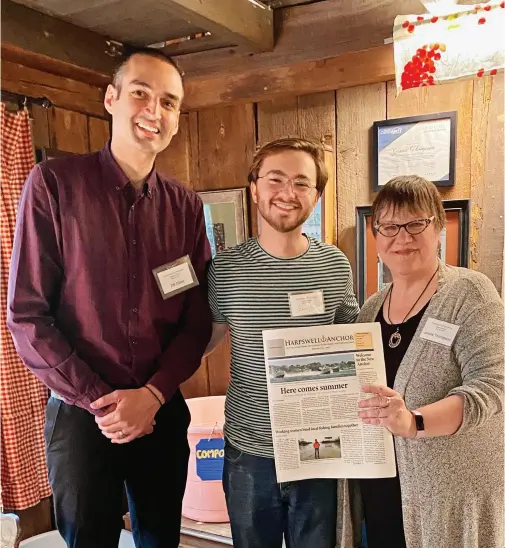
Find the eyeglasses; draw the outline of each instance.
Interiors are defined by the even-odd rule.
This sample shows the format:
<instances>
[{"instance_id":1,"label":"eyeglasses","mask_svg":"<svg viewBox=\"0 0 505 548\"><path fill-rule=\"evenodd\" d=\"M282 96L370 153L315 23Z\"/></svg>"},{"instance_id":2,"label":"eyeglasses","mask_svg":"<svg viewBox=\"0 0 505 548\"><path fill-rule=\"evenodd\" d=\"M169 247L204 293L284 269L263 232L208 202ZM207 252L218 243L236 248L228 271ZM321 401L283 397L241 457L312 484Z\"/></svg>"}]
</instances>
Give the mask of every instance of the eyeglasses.
<instances>
[{"instance_id":1,"label":"eyeglasses","mask_svg":"<svg viewBox=\"0 0 505 548\"><path fill-rule=\"evenodd\" d=\"M406 232L412 235L417 235L423 232L431 223L434 220L435 216L430 217L430 218L414 220L404 224L386 223L376 224L375 228L378 232L384 236L389 238L394 237L399 234L401 228L405 228Z\"/></svg>"},{"instance_id":2,"label":"eyeglasses","mask_svg":"<svg viewBox=\"0 0 505 548\"><path fill-rule=\"evenodd\" d=\"M310 182L304 179L294 179L275 173L271 173L264 176L258 176L257 180L264 179L272 192L279 192L285 189L286 185L290 182L292 184L293 192L299 196L306 196L316 187L310 184Z\"/></svg>"}]
</instances>

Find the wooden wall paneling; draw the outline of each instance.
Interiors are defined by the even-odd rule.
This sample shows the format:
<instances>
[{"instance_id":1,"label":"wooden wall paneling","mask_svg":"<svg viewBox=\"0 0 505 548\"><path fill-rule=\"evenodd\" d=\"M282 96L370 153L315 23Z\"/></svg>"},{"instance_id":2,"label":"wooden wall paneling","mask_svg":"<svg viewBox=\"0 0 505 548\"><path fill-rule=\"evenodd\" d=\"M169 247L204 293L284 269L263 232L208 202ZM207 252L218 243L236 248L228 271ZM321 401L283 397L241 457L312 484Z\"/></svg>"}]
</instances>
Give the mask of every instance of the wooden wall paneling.
<instances>
[{"instance_id":1,"label":"wooden wall paneling","mask_svg":"<svg viewBox=\"0 0 505 548\"><path fill-rule=\"evenodd\" d=\"M105 145L110 137L111 131L110 122L107 120L90 116L88 119L89 147L91 152L100 151Z\"/></svg>"},{"instance_id":2,"label":"wooden wall paneling","mask_svg":"<svg viewBox=\"0 0 505 548\"><path fill-rule=\"evenodd\" d=\"M477 269L489 277L500 293L502 289L504 236L504 134L504 84L503 75L492 77L492 90L490 106L487 119L487 130L482 139L486 147L484 176L482 184L483 197L482 202L482 221L481 232L474 245L479 248Z\"/></svg>"},{"instance_id":3,"label":"wooden wall paneling","mask_svg":"<svg viewBox=\"0 0 505 548\"><path fill-rule=\"evenodd\" d=\"M248 187L247 175L255 150L254 104L243 105L204 110L198 113L198 156L199 176L195 186L195 190L202 191ZM229 374L229 342L227 338L206 360L196 375L207 375L210 395L223 394L228 384Z\"/></svg>"},{"instance_id":4,"label":"wooden wall paneling","mask_svg":"<svg viewBox=\"0 0 505 548\"><path fill-rule=\"evenodd\" d=\"M337 221L336 216L336 170L335 151L336 133L335 118L336 114L335 95L334 91L298 96L298 125L300 136L310 137L322 142L325 148L325 161L329 177L323 198L324 224L325 243L336 244Z\"/></svg>"},{"instance_id":5,"label":"wooden wall paneling","mask_svg":"<svg viewBox=\"0 0 505 548\"><path fill-rule=\"evenodd\" d=\"M192 155L190 139L190 129L189 114L180 114L178 133L173 138L171 142L167 148L157 156L156 163L157 169L167 177L173 177L190 188L193 188L192 172L191 164L193 160Z\"/></svg>"},{"instance_id":6,"label":"wooden wall paneling","mask_svg":"<svg viewBox=\"0 0 505 548\"><path fill-rule=\"evenodd\" d=\"M48 109L37 105L31 105L31 125L33 145L37 148L50 148L50 137L49 126Z\"/></svg>"},{"instance_id":7,"label":"wooden wall paneling","mask_svg":"<svg viewBox=\"0 0 505 548\"><path fill-rule=\"evenodd\" d=\"M98 87L89 85L85 83L49 73L12 62L2 60L1 86L3 91L36 97L47 97L57 106L101 117L106 115L103 103L103 90Z\"/></svg>"},{"instance_id":8,"label":"wooden wall paneling","mask_svg":"<svg viewBox=\"0 0 505 548\"><path fill-rule=\"evenodd\" d=\"M387 85L387 119L450 111L457 111L456 183L454 187L450 187L446 189L440 188L442 199L466 198L470 197L471 183L472 121L473 80L430 87L424 87L408 90L396 97L396 87L394 82L390 81Z\"/></svg>"},{"instance_id":9,"label":"wooden wall paneling","mask_svg":"<svg viewBox=\"0 0 505 548\"><path fill-rule=\"evenodd\" d=\"M185 399L197 397L203 397L211 395L209 389L209 380L207 358L204 358L200 367L186 382L181 385L181 391Z\"/></svg>"},{"instance_id":10,"label":"wooden wall paneling","mask_svg":"<svg viewBox=\"0 0 505 548\"><path fill-rule=\"evenodd\" d=\"M356 266L356 241L355 208L360 205L370 205L373 200L373 194L371 190L371 179L372 125L374 121L386 119L386 83L379 83L337 91L336 100L336 120L337 124L336 137L337 192L338 246L347 256L351 264L355 281L357 273Z\"/></svg>"},{"instance_id":11,"label":"wooden wall paneling","mask_svg":"<svg viewBox=\"0 0 505 548\"><path fill-rule=\"evenodd\" d=\"M255 150L255 133L254 110L253 104L246 104L202 110L198 114L198 152L200 171L200 175L196 190L202 191L208 190L240 188L247 187L247 175Z\"/></svg>"},{"instance_id":12,"label":"wooden wall paneling","mask_svg":"<svg viewBox=\"0 0 505 548\"><path fill-rule=\"evenodd\" d=\"M471 197L472 201L470 231L470 256L469 267L479 271L481 260L481 247L479 243L482 231L483 218L484 186L484 176L486 156L487 132L488 120L492 90L492 78L487 77L474 82L472 122L471 186Z\"/></svg>"},{"instance_id":13,"label":"wooden wall paneling","mask_svg":"<svg viewBox=\"0 0 505 548\"><path fill-rule=\"evenodd\" d=\"M292 137L299 136L298 111L298 97L294 95L284 96L275 99L261 102L257 104L257 116L258 146L262 146L271 141L283 137Z\"/></svg>"},{"instance_id":14,"label":"wooden wall paneling","mask_svg":"<svg viewBox=\"0 0 505 548\"><path fill-rule=\"evenodd\" d=\"M50 140L52 148L68 152L81 154L89 152L89 141L87 117L83 114L55 107L52 107L49 113Z\"/></svg>"}]
</instances>

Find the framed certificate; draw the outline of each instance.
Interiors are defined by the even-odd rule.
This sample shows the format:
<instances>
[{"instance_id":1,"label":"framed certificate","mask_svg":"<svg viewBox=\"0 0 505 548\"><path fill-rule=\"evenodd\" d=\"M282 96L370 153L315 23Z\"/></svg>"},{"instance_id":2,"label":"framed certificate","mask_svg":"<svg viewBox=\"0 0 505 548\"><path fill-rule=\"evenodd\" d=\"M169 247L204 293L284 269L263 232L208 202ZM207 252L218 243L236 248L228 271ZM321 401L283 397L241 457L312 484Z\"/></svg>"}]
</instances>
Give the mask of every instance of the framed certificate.
<instances>
[{"instance_id":1,"label":"framed certificate","mask_svg":"<svg viewBox=\"0 0 505 548\"><path fill-rule=\"evenodd\" d=\"M453 186L455 181L456 121L456 112L446 112L442 113L373 122L373 160L374 164L372 172L373 184L373 191L377 193L391 178L402 175L418 175L441 187Z\"/></svg>"}]
</instances>

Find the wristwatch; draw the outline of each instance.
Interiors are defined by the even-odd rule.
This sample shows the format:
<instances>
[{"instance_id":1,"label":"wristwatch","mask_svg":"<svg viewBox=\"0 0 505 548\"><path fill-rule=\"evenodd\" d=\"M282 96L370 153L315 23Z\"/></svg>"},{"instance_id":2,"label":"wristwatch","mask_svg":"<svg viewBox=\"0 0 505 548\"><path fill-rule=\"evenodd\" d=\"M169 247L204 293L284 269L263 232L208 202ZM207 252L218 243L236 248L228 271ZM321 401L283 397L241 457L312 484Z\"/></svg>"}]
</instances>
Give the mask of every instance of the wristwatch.
<instances>
[{"instance_id":1,"label":"wristwatch","mask_svg":"<svg viewBox=\"0 0 505 548\"><path fill-rule=\"evenodd\" d=\"M411 411L414 416L416 427L417 432L415 438L415 439L425 437L425 435L424 420L422 415L419 411L415 410L414 410L412 411Z\"/></svg>"}]
</instances>

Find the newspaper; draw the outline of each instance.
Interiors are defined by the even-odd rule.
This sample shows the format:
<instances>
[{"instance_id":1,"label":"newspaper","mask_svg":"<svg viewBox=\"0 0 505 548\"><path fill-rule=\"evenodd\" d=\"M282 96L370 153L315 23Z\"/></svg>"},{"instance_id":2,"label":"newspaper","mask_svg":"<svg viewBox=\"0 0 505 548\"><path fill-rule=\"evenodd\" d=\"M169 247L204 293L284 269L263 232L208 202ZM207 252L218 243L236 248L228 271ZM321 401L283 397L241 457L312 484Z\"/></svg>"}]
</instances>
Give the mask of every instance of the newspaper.
<instances>
[{"instance_id":1,"label":"newspaper","mask_svg":"<svg viewBox=\"0 0 505 548\"><path fill-rule=\"evenodd\" d=\"M380 323L364 323L283 329L263 331L264 348L277 480L283 482L315 478L362 478L395 477L396 469L392 435L383 427L363 424L358 415L358 401L370 396L359 390L363 384L376 383L386 385L386 377Z\"/></svg>"}]
</instances>

